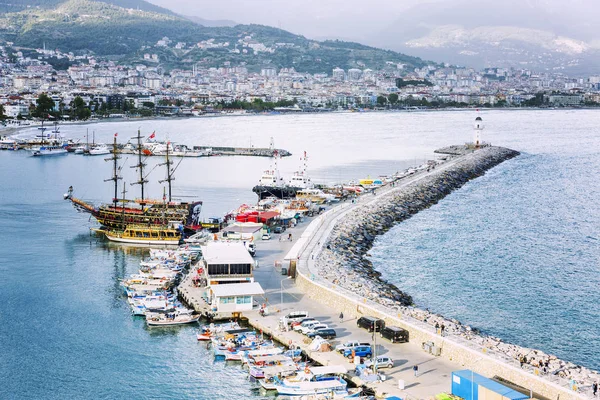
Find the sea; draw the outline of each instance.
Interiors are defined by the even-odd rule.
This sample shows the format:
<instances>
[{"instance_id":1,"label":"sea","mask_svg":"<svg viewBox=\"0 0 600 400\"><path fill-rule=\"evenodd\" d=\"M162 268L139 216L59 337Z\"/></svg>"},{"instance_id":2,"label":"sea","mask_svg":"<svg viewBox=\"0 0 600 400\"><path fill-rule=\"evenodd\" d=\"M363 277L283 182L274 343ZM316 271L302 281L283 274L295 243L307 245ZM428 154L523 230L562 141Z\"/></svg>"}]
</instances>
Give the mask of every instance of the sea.
<instances>
[{"instance_id":1,"label":"sea","mask_svg":"<svg viewBox=\"0 0 600 400\"><path fill-rule=\"evenodd\" d=\"M483 141L519 150L522 155L497 167L380 237L371 252L374 265L389 280L413 296L418 306L458 320L510 342L539 349L592 368L600 369L600 264L599 233L600 207L598 110L546 110L343 113L214 117L172 120L121 121L61 126L61 135L81 141L112 143L114 135L124 144L139 132L147 137L154 131L157 139L190 145L268 147L271 142L293 154L279 161L279 168L285 177L300 169L305 151L308 159L308 172L315 183L337 183L391 174L432 159L436 148L471 141L476 115L484 119ZM78 213L62 195L73 185L75 196L98 203L112 199L111 165L103 156L87 157L73 154L36 159L27 152L1 151L0 156L0 289L3 295L0 310L0 399L91 398L233 399L262 397L240 366L214 360L209 349L195 340L195 327L148 329L143 319L132 317L119 284L127 274L136 272L143 250L106 243L89 232L94 224L87 214ZM204 202L202 218L221 216L245 203L258 201L252 190L264 170L274 169L273 159L256 157L183 158L175 173L174 197L186 200L197 198ZM134 156L123 155L120 159L127 197L139 197ZM147 166L150 196L162 198L164 173L160 159L150 158ZM35 136L36 128L18 132L19 137Z\"/></svg>"}]
</instances>

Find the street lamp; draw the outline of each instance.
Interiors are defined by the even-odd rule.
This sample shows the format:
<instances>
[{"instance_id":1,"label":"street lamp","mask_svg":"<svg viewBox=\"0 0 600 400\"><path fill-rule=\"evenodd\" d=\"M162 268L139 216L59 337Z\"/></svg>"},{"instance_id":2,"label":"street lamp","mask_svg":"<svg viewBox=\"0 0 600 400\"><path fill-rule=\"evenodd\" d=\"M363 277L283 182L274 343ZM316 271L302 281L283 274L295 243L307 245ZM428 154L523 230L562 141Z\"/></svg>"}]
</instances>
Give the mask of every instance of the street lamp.
<instances>
[{"instance_id":1,"label":"street lamp","mask_svg":"<svg viewBox=\"0 0 600 400\"><path fill-rule=\"evenodd\" d=\"M281 310L283 309L283 282L287 280L292 279L292 276L288 276L280 281L281 287L280 293L281 297L280 311Z\"/></svg>"}]
</instances>

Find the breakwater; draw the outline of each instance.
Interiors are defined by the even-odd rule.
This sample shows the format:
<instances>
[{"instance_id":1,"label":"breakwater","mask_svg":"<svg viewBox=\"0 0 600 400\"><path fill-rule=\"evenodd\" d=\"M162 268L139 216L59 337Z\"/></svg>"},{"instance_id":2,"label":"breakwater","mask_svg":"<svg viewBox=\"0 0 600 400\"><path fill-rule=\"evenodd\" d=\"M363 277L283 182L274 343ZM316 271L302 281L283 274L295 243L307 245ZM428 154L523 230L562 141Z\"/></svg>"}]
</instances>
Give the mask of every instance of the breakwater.
<instances>
[{"instance_id":1,"label":"breakwater","mask_svg":"<svg viewBox=\"0 0 600 400\"><path fill-rule=\"evenodd\" d=\"M372 263L366 256L376 237L384 233L397 223L436 203L454 190L462 186L469 181L484 174L487 170L519 154L514 150L498 147L488 147L468 154L451 168L432 173L405 188L381 195L380 200L356 208L348 213L343 220L337 223L327 241L316 263L319 272L322 277L350 290L360 292L365 297L395 309L412 305L412 297L381 278L379 272L373 269Z\"/></svg>"},{"instance_id":2,"label":"breakwater","mask_svg":"<svg viewBox=\"0 0 600 400\"><path fill-rule=\"evenodd\" d=\"M506 343L498 338L479 334L475 329L439 315L413 307L410 295L381 278L368 259L368 252L377 236L384 233L397 223L436 203L451 192L495 166L520 154L513 150L496 147L488 147L461 156L450 167L429 174L400 188L391 190L374 201L359 205L338 218L329 235L317 253L310 271L343 290L330 289L327 284L319 284L301 274L299 284L313 298L343 309L351 315L360 315L366 312L384 318L387 322L406 327L410 330L414 341L432 340L439 346L443 347L442 355L490 376L499 376L526 387L537 389L545 396L555 397L557 393L568 398L579 398L584 393L589 394L592 383L600 378L598 373L537 350ZM441 338L435 327L444 324L446 339ZM339 294L340 292L351 293L351 296ZM379 305L388 311L380 312Z\"/></svg>"}]
</instances>

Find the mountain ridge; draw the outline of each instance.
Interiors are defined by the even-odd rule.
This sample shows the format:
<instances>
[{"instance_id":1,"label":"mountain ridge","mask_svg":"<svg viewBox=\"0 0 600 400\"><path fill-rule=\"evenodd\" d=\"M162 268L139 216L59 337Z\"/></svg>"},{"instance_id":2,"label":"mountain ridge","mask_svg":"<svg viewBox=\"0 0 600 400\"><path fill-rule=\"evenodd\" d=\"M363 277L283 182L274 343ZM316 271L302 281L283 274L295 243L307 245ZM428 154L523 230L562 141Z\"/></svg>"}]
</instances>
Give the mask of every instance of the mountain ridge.
<instances>
[{"instance_id":1,"label":"mountain ridge","mask_svg":"<svg viewBox=\"0 0 600 400\"><path fill-rule=\"evenodd\" d=\"M333 41L316 41L276 28L259 25L236 25L232 27L205 27L172 12L145 11L147 2L130 0L45 0L45 6L33 6L15 13L0 14L0 38L25 48L41 48L44 43L48 48L77 53L91 52L97 55L135 62L144 62L143 53L158 53L166 68L191 67L193 63L202 62L207 66L222 66L225 61L237 65L244 63L254 69L267 65L278 67L292 67L301 72L330 72L334 67L384 69L388 62L416 67L425 66L426 62L416 57L351 42ZM156 45L164 36L176 43L184 43L181 49ZM208 46L201 48L195 44L211 39L220 46ZM138 4L137 8L125 8L117 4L134 5ZM43 0L25 0L34 3L39 3Z\"/></svg>"}]
</instances>

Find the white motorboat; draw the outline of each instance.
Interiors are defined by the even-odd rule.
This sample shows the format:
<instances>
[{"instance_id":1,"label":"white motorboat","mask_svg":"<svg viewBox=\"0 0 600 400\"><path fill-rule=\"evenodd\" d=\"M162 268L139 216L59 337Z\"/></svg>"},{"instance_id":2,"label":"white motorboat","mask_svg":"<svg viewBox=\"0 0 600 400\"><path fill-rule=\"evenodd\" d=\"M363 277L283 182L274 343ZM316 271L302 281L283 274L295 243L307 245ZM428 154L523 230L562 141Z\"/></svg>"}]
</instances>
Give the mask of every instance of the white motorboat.
<instances>
[{"instance_id":1,"label":"white motorboat","mask_svg":"<svg viewBox=\"0 0 600 400\"><path fill-rule=\"evenodd\" d=\"M182 309L177 309L173 312L161 313L146 313L146 323L150 326L171 326L188 324L197 322L200 318L200 315L193 315L194 310Z\"/></svg>"},{"instance_id":2,"label":"white motorboat","mask_svg":"<svg viewBox=\"0 0 600 400\"><path fill-rule=\"evenodd\" d=\"M103 155L110 154L110 150L106 144L98 144L89 149L89 155Z\"/></svg>"},{"instance_id":3,"label":"white motorboat","mask_svg":"<svg viewBox=\"0 0 600 400\"><path fill-rule=\"evenodd\" d=\"M38 149L33 151L33 156L47 156L62 155L67 154L67 150L64 147L60 146L42 146Z\"/></svg>"},{"instance_id":4,"label":"white motorboat","mask_svg":"<svg viewBox=\"0 0 600 400\"><path fill-rule=\"evenodd\" d=\"M274 385L276 390L279 395L296 396L310 395L327 394L331 393L341 395L348 394L347 389L347 382L342 378L336 377L331 379L311 381L306 381L291 383L281 382Z\"/></svg>"}]
</instances>

